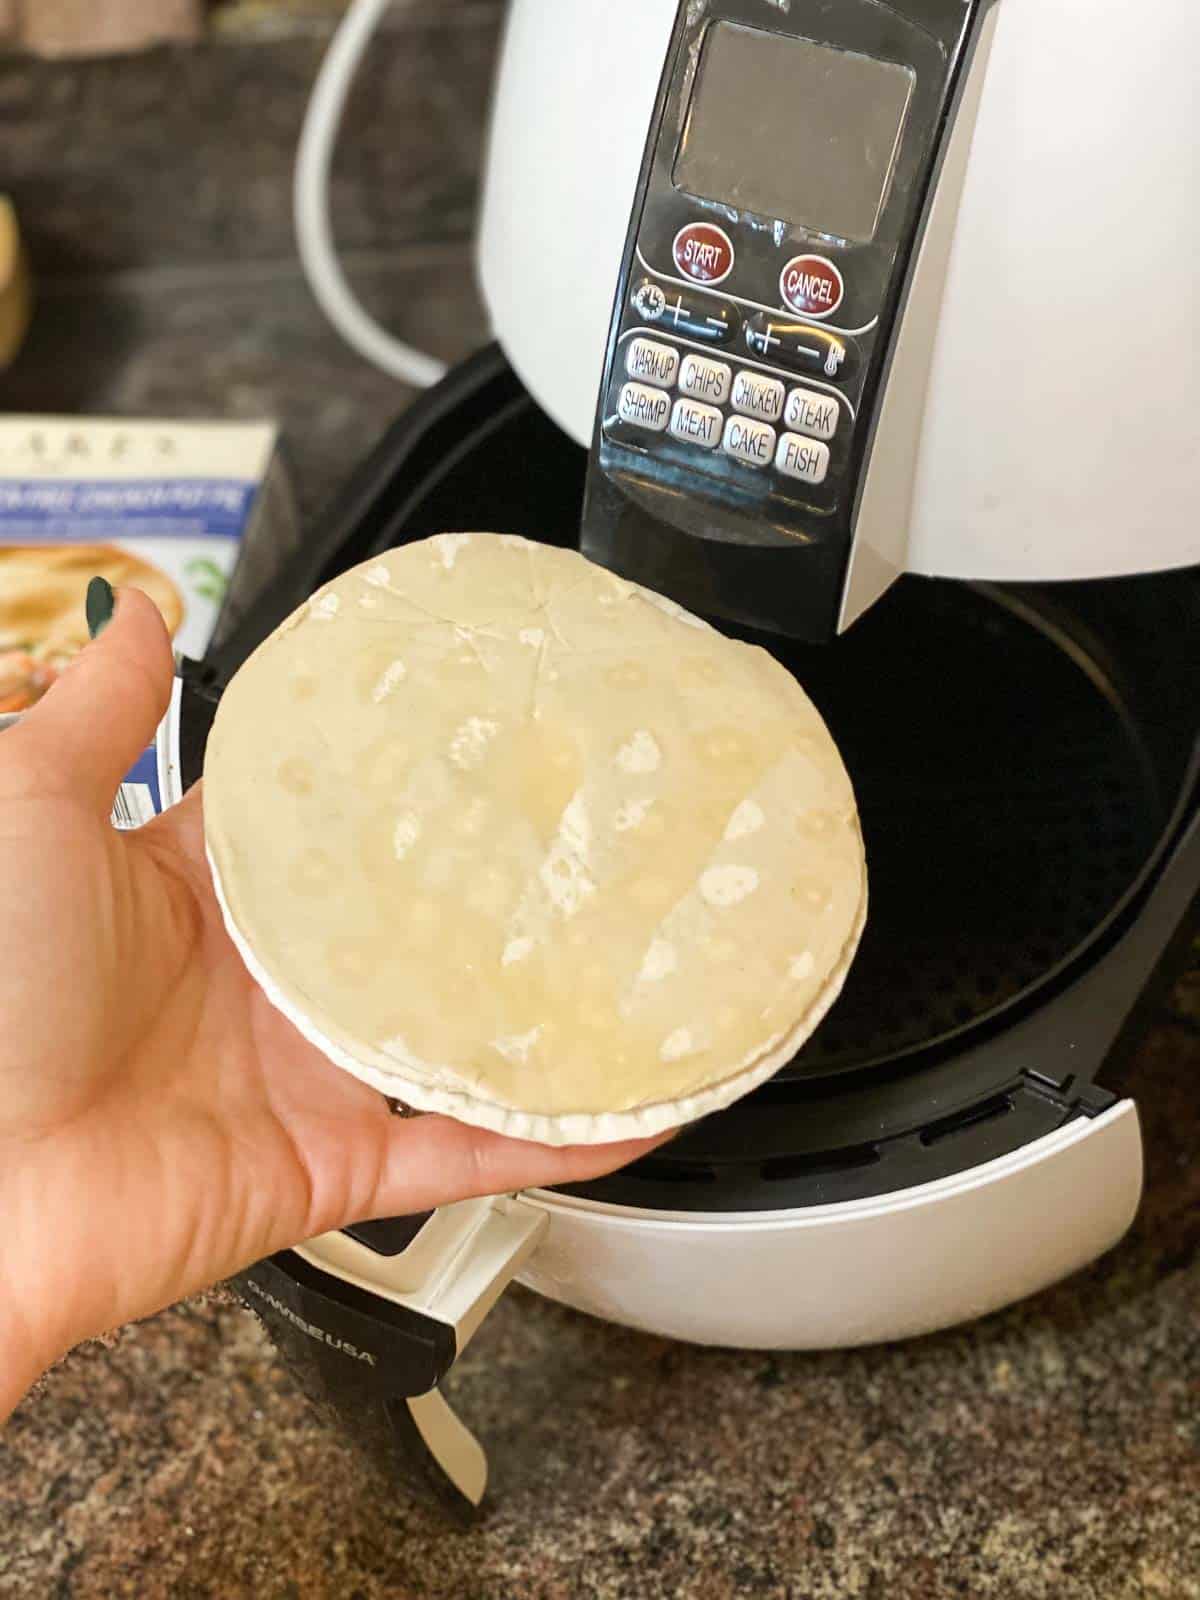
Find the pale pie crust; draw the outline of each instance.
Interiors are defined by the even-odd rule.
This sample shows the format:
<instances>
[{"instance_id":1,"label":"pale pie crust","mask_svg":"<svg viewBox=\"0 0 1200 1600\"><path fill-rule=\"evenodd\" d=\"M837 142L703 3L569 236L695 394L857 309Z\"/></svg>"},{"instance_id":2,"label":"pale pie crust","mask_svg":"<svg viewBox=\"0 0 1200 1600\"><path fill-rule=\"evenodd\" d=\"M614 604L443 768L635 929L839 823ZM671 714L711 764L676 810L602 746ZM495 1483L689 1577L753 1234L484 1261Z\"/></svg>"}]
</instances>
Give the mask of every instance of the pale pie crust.
<instances>
[{"instance_id":1,"label":"pale pie crust","mask_svg":"<svg viewBox=\"0 0 1200 1600\"><path fill-rule=\"evenodd\" d=\"M851 785L829 732L797 682L765 652L726 638L660 597L593 566L577 554L503 536L448 535L406 546L340 576L303 606L254 653L222 697L206 756L205 837L216 895L230 936L264 995L332 1062L407 1105L541 1144L603 1143L662 1132L730 1104L789 1062L839 995L866 920L866 869Z\"/></svg>"}]
</instances>

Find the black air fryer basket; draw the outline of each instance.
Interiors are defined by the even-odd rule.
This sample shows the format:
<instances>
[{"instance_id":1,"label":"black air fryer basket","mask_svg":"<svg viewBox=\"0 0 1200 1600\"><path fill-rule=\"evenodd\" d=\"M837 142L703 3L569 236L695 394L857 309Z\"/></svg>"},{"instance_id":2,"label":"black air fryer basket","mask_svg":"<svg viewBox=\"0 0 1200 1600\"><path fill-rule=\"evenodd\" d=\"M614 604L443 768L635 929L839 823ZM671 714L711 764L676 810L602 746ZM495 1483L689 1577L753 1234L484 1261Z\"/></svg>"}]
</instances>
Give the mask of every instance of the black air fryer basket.
<instances>
[{"instance_id":1,"label":"black air fryer basket","mask_svg":"<svg viewBox=\"0 0 1200 1600\"><path fill-rule=\"evenodd\" d=\"M1167 932L1178 951L1200 876L1200 837L1195 820L1200 721L1200 568L1170 574L1078 584L997 587L906 577L833 645L807 646L718 624L771 650L800 680L828 722L856 785L868 857L871 905L865 936L841 998L818 1033L767 1086L621 1174L578 1190L605 1200L678 1209L770 1209L859 1197L922 1182L1014 1148L1078 1115L1093 1115L1114 1101L1114 1028L1152 973L1165 980ZM349 566L405 541L455 529L512 532L564 546L577 543L587 457L538 410L495 346L468 361L396 422L231 637L189 679L182 754L185 782L196 778L218 690L254 646L315 588ZM1171 891L1148 919L1141 913L1172 861ZM1125 982L1100 981L1104 958L1120 947Z\"/></svg>"}]
</instances>

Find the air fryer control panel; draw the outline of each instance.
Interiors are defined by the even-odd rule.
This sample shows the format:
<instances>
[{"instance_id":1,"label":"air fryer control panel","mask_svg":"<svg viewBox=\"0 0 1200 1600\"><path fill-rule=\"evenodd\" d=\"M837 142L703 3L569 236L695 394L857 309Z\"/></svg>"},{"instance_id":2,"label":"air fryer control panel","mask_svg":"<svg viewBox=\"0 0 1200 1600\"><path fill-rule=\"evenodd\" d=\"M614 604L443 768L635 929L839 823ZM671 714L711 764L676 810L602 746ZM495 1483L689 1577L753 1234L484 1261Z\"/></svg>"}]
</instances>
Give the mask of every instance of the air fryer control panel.
<instances>
[{"instance_id":1,"label":"air fryer control panel","mask_svg":"<svg viewBox=\"0 0 1200 1600\"><path fill-rule=\"evenodd\" d=\"M583 533L584 552L695 605L805 637L832 634L890 354L973 27L989 0L794 0L788 8L763 0L687 0L680 6L634 202L614 309L592 451Z\"/></svg>"},{"instance_id":2,"label":"air fryer control panel","mask_svg":"<svg viewBox=\"0 0 1200 1600\"><path fill-rule=\"evenodd\" d=\"M863 345L845 329L818 327L798 317L695 291L646 274L631 288L629 324L620 335L621 358L613 378L605 426L608 436L696 471L737 484L741 469L765 472L772 491L821 517L831 512L845 483L861 385ZM711 244L712 224L692 223L681 228L672 255L688 260L710 250L735 255L727 234ZM789 263L788 274L825 288L837 282L829 259L811 257L801 266Z\"/></svg>"}]
</instances>

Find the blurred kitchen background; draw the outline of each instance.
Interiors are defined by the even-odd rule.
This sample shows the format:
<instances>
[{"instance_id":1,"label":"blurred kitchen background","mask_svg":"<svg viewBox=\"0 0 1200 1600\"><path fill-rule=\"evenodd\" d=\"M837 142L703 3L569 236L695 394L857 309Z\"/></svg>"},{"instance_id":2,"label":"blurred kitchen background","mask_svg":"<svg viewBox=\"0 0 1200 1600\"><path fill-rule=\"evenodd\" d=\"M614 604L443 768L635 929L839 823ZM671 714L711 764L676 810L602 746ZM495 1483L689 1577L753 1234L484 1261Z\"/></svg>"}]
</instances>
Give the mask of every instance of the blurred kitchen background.
<instances>
[{"instance_id":1,"label":"blurred kitchen background","mask_svg":"<svg viewBox=\"0 0 1200 1600\"><path fill-rule=\"evenodd\" d=\"M3 411L279 419L302 509L310 512L409 398L409 392L356 356L327 325L304 282L292 237L291 175L306 98L343 6L332 0L103 0L0 0L0 194L11 198L32 270L34 317L18 359L0 378ZM465 354L485 337L468 252L502 0L409 0L392 7L353 84L335 157L331 205L336 237L348 277L370 311L396 334L447 359Z\"/></svg>"}]
</instances>

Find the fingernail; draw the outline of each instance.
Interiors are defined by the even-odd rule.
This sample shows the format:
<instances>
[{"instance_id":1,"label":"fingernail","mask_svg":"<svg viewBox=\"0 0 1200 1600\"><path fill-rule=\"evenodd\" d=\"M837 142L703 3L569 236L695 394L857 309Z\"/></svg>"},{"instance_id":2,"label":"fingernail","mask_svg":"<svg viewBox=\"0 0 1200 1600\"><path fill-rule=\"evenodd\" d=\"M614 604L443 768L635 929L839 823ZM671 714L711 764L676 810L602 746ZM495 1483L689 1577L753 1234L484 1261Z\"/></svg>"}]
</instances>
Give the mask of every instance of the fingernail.
<instances>
[{"instance_id":1,"label":"fingernail","mask_svg":"<svg viewBox=\"0 0 1200 1600\"><path fill-rule=\"evenodd\" d=\"M114 590L109 582L100 575L90 579L86 594L85 611L90 637L94 640L110 621L113 615L115 604Z\"/></svg>"}]
</instances>

